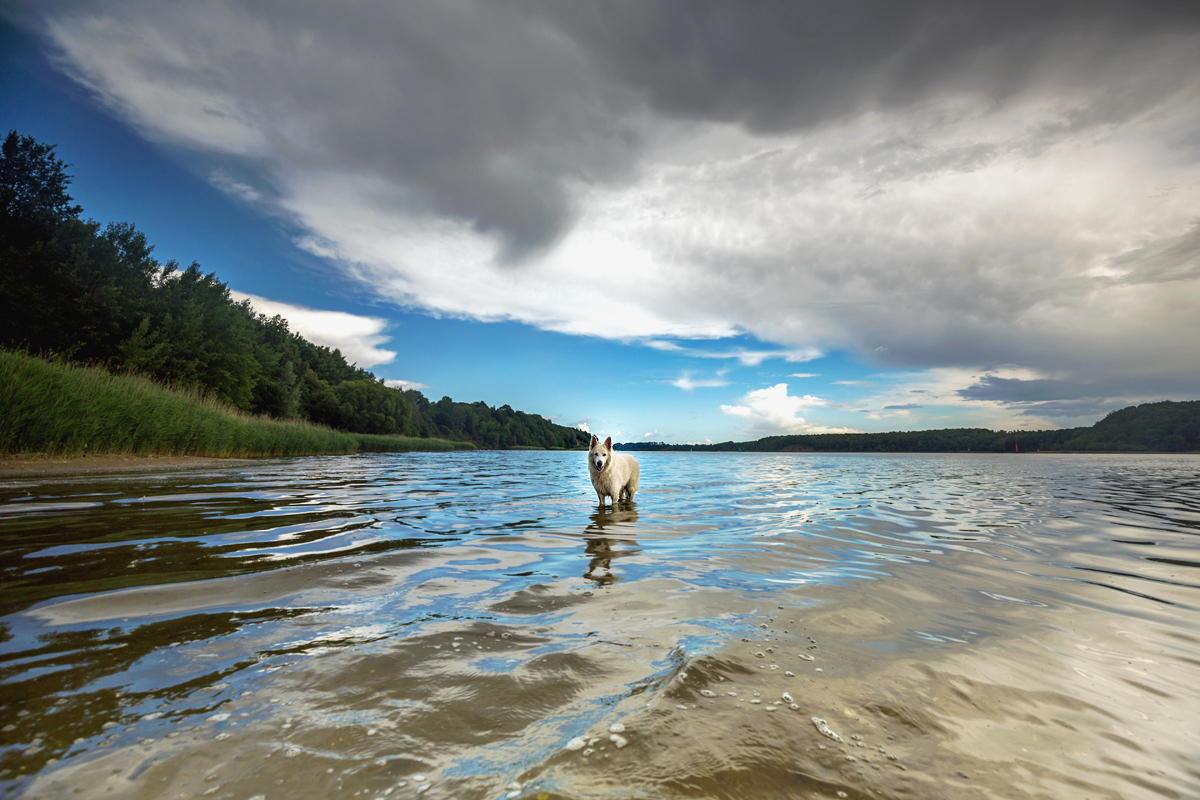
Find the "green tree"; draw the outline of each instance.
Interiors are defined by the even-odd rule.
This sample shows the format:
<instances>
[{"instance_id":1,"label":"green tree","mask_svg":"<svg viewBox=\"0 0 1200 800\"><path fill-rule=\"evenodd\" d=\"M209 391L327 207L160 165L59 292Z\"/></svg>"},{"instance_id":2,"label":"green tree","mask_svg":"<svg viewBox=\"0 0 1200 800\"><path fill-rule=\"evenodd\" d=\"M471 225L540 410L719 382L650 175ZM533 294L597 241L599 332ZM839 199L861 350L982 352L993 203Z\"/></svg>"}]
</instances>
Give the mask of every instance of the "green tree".
<instances>
[{"instance_id":1,"label":"green tree","mask_svg":"<svg viewBox=\"0 0 1200 800\"><path fill-rule=\"evenodd\" d=\"M333 388L339 404L338 427L358 433L387 434L403 434L409 426L411 416L408 403L400 391L375 380L363 379L346 381Z\"/></svg>"},{"instance_id":2,"label":"green tree","mask_svg":"<svg viewBox=\"0 0 1200 800\"><path fill-rule=\"evenodd\" d=\"M66 192L72 178L65 172L67 165L54 155L55 146L40 143L29 136L21 136L11 129L0 149L0 216L6 237L19 232L27 236L37 236L40 230L51 229L63 221L78 217L82 210Z\"/></svg>"},{"instance_id":3,"label":"green tree","mask_svg":"<svg viewBox=\"0 0 1200 800\"><path fill-rule=\"evenodd\" d=\"M59 224L47 238L0 250L0 308L0 343L53 351L81 361L110 361L120 343L130 336L147 309L158 268L144 235L127 224L109 224L102 232L97 222L68 219Z\"/></svg>"},{"instance_id":4,"label":"green tree","mask_svg":"<svg viewBox=\"0 0 1200 800\"><path fill-rule=\"evenodd\" d=\"M205 275L195 262L181 273L172 261L162 271L155 294L156 306L151 314L144 318L132 336L120 349L120 360L123 366L175 385L191 386L208 392L243 410L251 410L255 386L262 370L255 356L256 320L248 302L234 303L227 287L211 273Z\"/></svg>"}]
</instances>

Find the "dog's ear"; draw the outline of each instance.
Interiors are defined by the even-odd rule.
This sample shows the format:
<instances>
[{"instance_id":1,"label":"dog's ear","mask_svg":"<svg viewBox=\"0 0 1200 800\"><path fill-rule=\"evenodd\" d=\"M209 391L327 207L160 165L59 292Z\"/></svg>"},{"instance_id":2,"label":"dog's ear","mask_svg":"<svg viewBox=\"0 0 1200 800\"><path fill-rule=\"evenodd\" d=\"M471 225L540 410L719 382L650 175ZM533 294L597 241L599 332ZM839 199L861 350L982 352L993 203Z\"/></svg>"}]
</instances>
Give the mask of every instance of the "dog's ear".
<instances>
[{"instance_id":1,"label":"dog's ear","mask_svg":"<svg viewBox=\"0 0 1200 800\"><path fill-rule=\"evenodd\" d=\"M612 448L612 441L611 437L608 437L605 441L605 448L611 450Z\"/></svg>"},{"instance_id":2,"label":"dog's ear","mask_svg":"<svg viewBox=\"0 0 1200 800\"><path fill-rule=\"evenodd\" d=\"M598 441L597 437L593 434L591 437L590 448L595 448Z\"/></svg>"}]
</instances>

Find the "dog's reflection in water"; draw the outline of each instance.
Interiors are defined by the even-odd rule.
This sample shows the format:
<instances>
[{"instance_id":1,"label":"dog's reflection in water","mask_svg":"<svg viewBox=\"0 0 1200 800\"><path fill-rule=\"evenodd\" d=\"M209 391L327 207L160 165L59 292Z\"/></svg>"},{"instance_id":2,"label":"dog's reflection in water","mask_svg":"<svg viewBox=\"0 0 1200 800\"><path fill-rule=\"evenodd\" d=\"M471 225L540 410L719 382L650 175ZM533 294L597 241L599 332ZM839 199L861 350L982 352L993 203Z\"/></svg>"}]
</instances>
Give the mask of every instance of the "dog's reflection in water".
<instances>
[{"instance_id":1,"label":"dog's reflection in water","mask_svg":"<svg viewBox=\"0 0 1200 800\"><path fill-rule=\"evenodd\" d=\"M641 553L635 540L621 536L623 528L630 527L639 519L634 501L623 501L610 507L601 506L591 516L592 521L584 531L586 541L585 552L591 557L588 568L582 577L596 582L600 586L606 586L621 579L613 572L611 565L614 558Z\"/></svg>"}]
</instances>

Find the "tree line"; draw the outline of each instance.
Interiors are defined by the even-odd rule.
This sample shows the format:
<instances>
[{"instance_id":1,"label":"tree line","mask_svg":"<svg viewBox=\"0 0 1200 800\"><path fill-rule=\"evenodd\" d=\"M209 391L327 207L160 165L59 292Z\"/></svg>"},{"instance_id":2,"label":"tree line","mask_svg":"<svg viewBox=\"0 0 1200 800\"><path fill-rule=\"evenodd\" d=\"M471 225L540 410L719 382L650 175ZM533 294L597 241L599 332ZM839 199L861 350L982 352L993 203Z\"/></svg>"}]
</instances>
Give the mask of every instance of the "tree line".
<instances>
[{"instance_id":1,"label":"tree line","mask_svg":"<svg viewBox=\"0 0 1200 800\"><path fill-rule=\"evenodd\" d=\"M1200 450L1200 401L1162 401L1133 406L1112 412L1093 426L1047 431L994 431L980 428L877 433L822 434L774 436L748 442L728 442L700 445L671 445L660 442L620 443L618 449L637 451L672 450L767 452L1042 452L1183 452Z\"/></svg>"},{"instance_id":2,"label":"tree line","mask_svg":"<svg viewBox=\"0 0 1200 800\"><path fill-rule=\"evenodd\" d=\"M480 448L542 447L571 448L587 445L587 435L534 414L444 398L433 404L418 391L390 388L372 373L347 362L339 350L313 344L290 330L286 318L255 313L248 301L234 302L227 285L194 262L184 268L174 261L157 262L146 236L129 223L102 224L80 217L84 210L67 194L71 178L53 146L11 131L0 147L0 346L73 362L101 365L112 371L141 374L171 386L194 388L242 411L283 419L305 420L356 433L433 437L472 442Z\"/></svg>"}]
</instances>

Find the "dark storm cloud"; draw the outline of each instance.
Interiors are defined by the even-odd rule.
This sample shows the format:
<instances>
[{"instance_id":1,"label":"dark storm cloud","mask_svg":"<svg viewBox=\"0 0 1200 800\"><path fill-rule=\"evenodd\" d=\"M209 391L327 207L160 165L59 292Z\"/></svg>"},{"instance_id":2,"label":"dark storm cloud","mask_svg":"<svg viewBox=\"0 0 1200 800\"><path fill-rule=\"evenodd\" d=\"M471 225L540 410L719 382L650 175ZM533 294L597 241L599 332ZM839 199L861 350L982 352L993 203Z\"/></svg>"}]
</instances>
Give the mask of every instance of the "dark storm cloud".
<instances>
[{"instance_id":1,"label":"dark storm cloud","mask_svg":"<svg viewBox=\"0 0 1200 800\"><path fill-rule=\"evenodd\" d=\"M1081 387L1069 387L1058 381L1005 379L986 376L981 382L958 392L965 400L989 400L997 402L1019 415L1058 420L1093 419L1113 408L1108 398L1095 396L1094 390L1089 391Z\"/></svg>"},{"instance_id":2,"label":"dark storm cloud","mask_svg":"<svg viewBox=\"0 0 1200 800\"><path fill-rule=\"evenodd\" d=\"M1190 4L877 2L873 3L724 2L685 0L654 2L364 3L286 2L195 6L195 25L186 13L154 9L144 15L136 2L50 3L39 9L45 17L156 18L188 30L173 58L173 79L203 91L237 92L261 114L285 118L303 142L273 140L270 148L320 150L326 167L368 171L401 181L413 191L410 202L501 236L511 256L546 248L563 235L578 217L572 186L628 180L644 151L637 110L644 104L669 118L742 123L756 131L795 131L855 112L907 106L942 92L966 91L999 100L1037 80L1092 82L1147 36L1197 24ZM1170 75L1143 85L1133 101L1109 98L1115 110L1079 109L1077 114L1132 113L1171 87ZM959 160L988 158L987 144L931 157ZM22 17L34 16L29 6L17 6Z\"/></svg>"},{"instance_id":3,"label":"dark storm cloud","mask_svg":"<svg viewBox=\"0 0 1200 800\"><path fill-rule=\"evenodd\" d=\"M1059 380L1043 379L1026 380L989 375L981 378L979 382L958 392L964 399L996 401L1007 403L1020 403L1064 400L1090 396L1094 396L1095 390L1091 387Z\"/></svg>"},{"instance_id":4,"label":"dark storm cloud","mask_svg":"<svg viewBox=\"0 0 1200 800\"><path fill-rule=\"evenodd\" d=\"M1120 280L1131 283L1157 283L1184 280L1193 280L1200 277L1200 224L1196 224L1192 230L1180 236L1141 247L1114 260L1113 267L1118 270L1130 268L1129 272L1121 276Z\"/></svg>"},{"instance_id":5,"label":"dark storm cloud","mask_svg":"<svg viewBox=\"0 0 1200 800\"><path fill-rule=\"evenodd\" d=\"M629 2L521 3L521 8L536 8L567 31L628 84L647 91L655 108L670 114L709 120L741 121L759 131L786 131L857 111L901 107L945 91L974 91L998 100L1050 74L1055 80L1092 83L1116 61L1122 49L1150 37L1200 25L1200 7L1193 3L1019 2L729 2L725 0L668 0L664 2Z\"/></svg>"},{"instance_id":6,"label":"dark storm cloud","mask_svg":"<svg viewBox=\"0 0 1200 800\"><path fill-rule=\"evenodd\" d=\"M501 234L513 255L551 244L575 218L568 184L572 181L603 182L626 174L639 145L636 131L624 122L633 98L627 91L597 79L584 53L551 28L487 3L450 2L425 4L309 4L289 33L314 53L304 61L287 93L303 119L305 105L319 111L308 117L322 153L339 153L347 168L370 170L417 188L430 210L469 221L480 230ZM289 2L287 14L262 13L275 26L295 13Z\"/></svg>"},{"instance_id":7,"label":"dark storm cloud","mask_svg":"<svg viewBox=\"0 0 1200 800\"><path fill-rule=\"evenodd\" d=\"M195 100L211 124L222 118L264 134L258 154L290 165L381 176L406 186L408 209L452 217L501 238L512 256L550 245L576 218L570 185L619 181L635 165L640 139L629 118L640 102L636 93L596 72L588 54L559 30L516 9L476 2L330 4L325 2L198 3L179 8L132 0L128 2L53 3L36 10L24 6L18 19L46 18L38 24L68 71L97 90L114 108L153 129L170 111L159 98L136 94L152 89ZM237 139L223 128L210 135L197 124L195 132L167 131L219 152Z\"/></svg>"},{"instance_id":8,"label":"dark storm cloud","mask_svg":"<svg viewBox=\"0 0 1200 800\"><path fill-rule=\"evenodd\" d=\"M1051 419L1079 421L1098 418L1108 412L1129 406L1162 398L1145 392L1144 381L1125 379L1103 379L1091 384L1075 383L1061 380L1004 378L987 374L974 384L957 392L965 400L980 400L996 402L1022 415ZM1178 380L1165 382L1164 391L1192 397L1200 390L1200 377L1180 376Z\"/></svg>"},{"instance_id":9,"label":"dark storm cloud","mask_svg":"<svg viewBox=\"0 0 1200 800\"><path fill-rule=\"evenodd\" d=\"M1088 422L1099 418L1108 413L1130 405L1138 404L1141 400L1127 400L1119 398L1083 398L1076 400L1065 400L1038 402L1014 407L1021 415L1059 421L1070 421L1067 426L1074 426L1079 421L1083 421L1081 426L1087 426Z\"/></svg>"}]
</instances>

